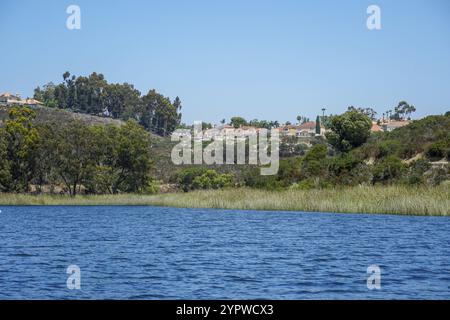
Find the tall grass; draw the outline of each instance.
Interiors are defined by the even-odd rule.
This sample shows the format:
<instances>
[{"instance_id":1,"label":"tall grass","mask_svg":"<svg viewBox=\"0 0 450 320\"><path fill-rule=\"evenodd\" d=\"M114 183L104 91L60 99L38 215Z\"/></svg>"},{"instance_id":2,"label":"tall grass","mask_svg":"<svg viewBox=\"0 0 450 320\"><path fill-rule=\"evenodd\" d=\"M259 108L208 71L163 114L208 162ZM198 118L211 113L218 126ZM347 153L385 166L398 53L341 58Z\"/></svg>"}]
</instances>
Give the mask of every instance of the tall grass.
<instances>
[{"instance_id":1,"label":"tall grass","mask_svg":"<svg viewBox=\"0 0 450 320\"><path fill-rule=\"evenodd\" d=\"M420 187L414 188L401 186L340 188L317 190L298 190L270 191L245 188L234 189L198 191L186 193L178 193L154 195L141 195L131 194L79 196L74 197L62 196L13 194L0 194L0 205L147 205L198 208L212 208L235 209L300 211L319 212L374 213L412 215L435 215L446 216L450 215L450 188L446 185L436 187Z\"/></svg>"}]
</instances>

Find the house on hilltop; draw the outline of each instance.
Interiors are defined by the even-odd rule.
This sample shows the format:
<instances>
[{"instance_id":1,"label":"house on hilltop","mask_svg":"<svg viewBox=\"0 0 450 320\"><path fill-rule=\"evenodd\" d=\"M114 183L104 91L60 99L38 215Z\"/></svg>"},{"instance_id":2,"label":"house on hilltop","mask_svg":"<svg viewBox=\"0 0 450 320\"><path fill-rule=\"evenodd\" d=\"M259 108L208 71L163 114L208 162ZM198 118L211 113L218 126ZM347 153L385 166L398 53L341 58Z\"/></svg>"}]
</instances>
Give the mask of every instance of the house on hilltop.
<instances>
[{"instance_id":1,"label":"house on hilltop","mask_svg":"<svg viewBox=\"0 0 450 320\"><path fill-rule=\"evenodd\" d=\"M372 122L371 132L382 132L383 130L383 129L379 124L378 126L377 122Z\"/></svg>"},{"instance_id":2,"label":"house on hilltop","mask_svg":"<svg viewBox=\"0 0 450 320\"><path fill-rule=\"evenodd\" d=\"M408 125L411 121L404 120L402 121L391 121L382 124L382 127L385 132L389 132L395 129Z\"/></svg>"},{"instance_id":3,"label":"house on hilltop","mask_svg":"<svg viewBox=\"0 0 450 320\"><path fill-rule=\"evenodd\" d=\"M286 136L307 137L316 136L316 122L312 121L308 121L298 125L286 125L279 128L280 135L281 134ZM324 136L326 131L325 127L321 124L320 127L320 132L319 136Z\"/></svg>"},{"instance_id":4,"label":"house on hilltop","mask_svg":"<svg viewBox=\"0 0 450 320\"><path fill-rule=\"evenodd\" d=\"M0 94L0 106L6 106L10 107L15 106L25 106L33 108L41 106L45 105L43 103L35 99L29 99L31 98L24 99L23 100L19 94L12 94L7 92Z\"/></svg>"},{"instance_id":5,"label":"house on hilltop","mask_svg":"<svg viewBox=\"0 0 450 320\"><path fill-rule=\"evenodd\" d=\"M0 95L0 105L7 106L15 105L19 105L23 104L23 101L19 94L15 94L15 95L8 92L6 92Z\"/></svg>"}]
</instances>

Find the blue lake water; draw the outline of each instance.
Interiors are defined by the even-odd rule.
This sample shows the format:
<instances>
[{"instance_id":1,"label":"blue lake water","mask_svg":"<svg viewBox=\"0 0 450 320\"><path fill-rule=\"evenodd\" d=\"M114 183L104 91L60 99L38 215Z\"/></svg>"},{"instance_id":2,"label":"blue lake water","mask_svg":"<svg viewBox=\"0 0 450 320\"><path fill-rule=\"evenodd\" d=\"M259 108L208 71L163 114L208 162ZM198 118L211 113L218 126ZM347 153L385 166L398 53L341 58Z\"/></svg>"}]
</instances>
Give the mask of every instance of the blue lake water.
<instances>
[{"instance_id":1,"label":"blue lake water","mask_svg":"<svg viewBox=\"0 0 450 320\"><path fill-rule=\"evenodd\" d=\"M450 217L424 217L286 212L268 212L116 206L112 207L40 206L16 207L0 206L0 299L290 299L450 299ZM81 290L68 290L66 283L68 276L66 270L69 265L78 265L81 271ZM381 268L381 289L368 290L367 285L367 267L375 264Z\"/></svg>"}]
</instances>

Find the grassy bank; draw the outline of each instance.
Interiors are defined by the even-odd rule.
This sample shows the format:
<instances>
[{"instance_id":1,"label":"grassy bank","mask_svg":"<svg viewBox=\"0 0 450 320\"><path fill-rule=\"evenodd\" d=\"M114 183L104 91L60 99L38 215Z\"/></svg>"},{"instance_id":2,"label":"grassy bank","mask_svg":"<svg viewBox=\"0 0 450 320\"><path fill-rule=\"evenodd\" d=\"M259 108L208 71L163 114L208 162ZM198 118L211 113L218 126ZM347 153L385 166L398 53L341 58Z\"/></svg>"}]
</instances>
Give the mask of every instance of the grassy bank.
<instances>
[{"instance_id":1,"label":"grassy bank","mask_svg":"<svg viewBox=\"0 0 450 320\"><path fill-rule=\"evenodd\" d=\"M424 187L410 188L398 186L380 187L360 187L336 189L269 191L243 188L239 189L213 190L154 195L137 195L133 194L82 196L73 197L63 196L12 194L0 194L0 205L150 205L195 208L218 208L231 209L305 211L363 213L376 213L414 215L431 215L450 216L450 189L448 185L438 187L428 188Z\"/></svg>"}]
</instances>

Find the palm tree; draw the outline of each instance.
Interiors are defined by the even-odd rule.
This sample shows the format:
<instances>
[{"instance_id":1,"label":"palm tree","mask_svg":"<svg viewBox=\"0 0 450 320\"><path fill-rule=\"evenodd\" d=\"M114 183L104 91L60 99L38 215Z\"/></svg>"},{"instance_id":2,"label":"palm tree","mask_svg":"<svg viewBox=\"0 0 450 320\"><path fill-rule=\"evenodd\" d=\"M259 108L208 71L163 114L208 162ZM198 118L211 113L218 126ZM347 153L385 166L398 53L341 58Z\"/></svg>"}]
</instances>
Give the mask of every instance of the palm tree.
<instances>
[{"instance_id":1,"label":"palm tree","mask_svg":"<svg viewBox=\"0 0 450 320\"><path fill-rule=\"evenodd\" d=\"M388 120L391 120L392 118L392 110L388 110L387 113Z\"/></svg>"}]
</instances>

